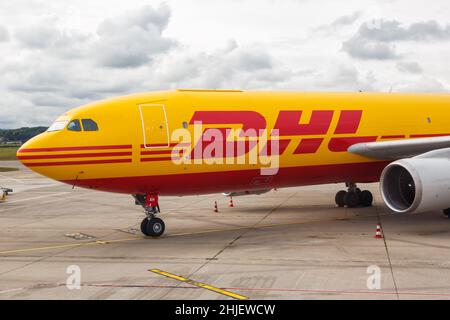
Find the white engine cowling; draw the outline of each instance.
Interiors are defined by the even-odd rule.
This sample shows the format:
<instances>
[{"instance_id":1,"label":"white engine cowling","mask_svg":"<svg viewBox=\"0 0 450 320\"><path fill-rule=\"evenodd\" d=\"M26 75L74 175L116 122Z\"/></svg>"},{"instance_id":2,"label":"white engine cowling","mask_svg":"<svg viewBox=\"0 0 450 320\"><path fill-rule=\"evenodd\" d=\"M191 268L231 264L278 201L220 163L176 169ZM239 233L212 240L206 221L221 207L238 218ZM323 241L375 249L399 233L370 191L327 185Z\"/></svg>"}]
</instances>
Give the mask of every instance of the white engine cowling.
<instances>
[{"instance_id":1,"label":"white engine cowling","mask_svg":"<svg viewBox=\"0 0 450 320\"><path fill-rule=\"evenodd\" d=\"M419 212L434 210L442 210L450 207L450 161L448 157L439 157L442 155L436 150L417 157L399 160L391 163L383 170L380 181L380 190L384 201L389 208L398 213Z\"/></svg>"}]
</instances>

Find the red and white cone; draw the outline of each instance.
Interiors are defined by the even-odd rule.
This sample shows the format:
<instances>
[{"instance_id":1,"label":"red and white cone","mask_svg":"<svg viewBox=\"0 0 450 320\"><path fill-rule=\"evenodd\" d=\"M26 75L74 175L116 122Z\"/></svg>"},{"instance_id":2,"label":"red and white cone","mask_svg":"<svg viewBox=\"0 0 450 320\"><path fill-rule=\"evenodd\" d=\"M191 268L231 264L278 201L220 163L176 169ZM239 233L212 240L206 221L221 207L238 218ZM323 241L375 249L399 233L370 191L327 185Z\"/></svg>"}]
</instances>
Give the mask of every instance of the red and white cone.
<instances>
[{"instance_id":1,"label":"red and white cone","mask_svg":"<svg viewBox=\"0 0 450 320\"><path fill-rule=\"evenodd\" d=\"M382 237L381 228L380 224L377 224L375 236L376 239L381 239Z\"/></svg>"},{"instance_id":2,"label":"red and white cone","mask_svg":"<svg viewBox=\"0 0 450 320\"><path fill-rule=\"evenodd\" d=\"M215 213L220 212L218 210L217 201L215 201L214 204L214 212L217 212Z\"/></svg>"},{"instance_id":3,"label":"red and white cone","mask_svg":"<svg viewBox=\"0 0 450 320\"><path fill-rule=\"evenodd\" d=\"M229 207L234 207L232 196L231 198L230 196Z\"/></svg>"}]
</instances>

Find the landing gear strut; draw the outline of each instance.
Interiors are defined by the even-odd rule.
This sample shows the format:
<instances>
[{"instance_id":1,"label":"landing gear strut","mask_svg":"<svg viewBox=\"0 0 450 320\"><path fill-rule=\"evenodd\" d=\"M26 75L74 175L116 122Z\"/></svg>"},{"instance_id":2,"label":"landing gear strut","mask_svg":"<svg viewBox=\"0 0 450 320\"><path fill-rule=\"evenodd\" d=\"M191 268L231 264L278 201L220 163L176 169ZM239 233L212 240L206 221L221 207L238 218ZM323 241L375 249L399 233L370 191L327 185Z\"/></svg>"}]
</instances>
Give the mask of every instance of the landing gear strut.
<instances>
[{"instance_id":1,"label":"landing gear strut","mask_svg":"<svg viewBox=\"0 0 450 320\"><path fill-rule=\"evenodd\" d=\"M163 220L156 217L156 214L160 212L158 201L158 196L155 194L148 194L146 195L133 195L136 204L140 205L144 208L146 216L141 223L141 231L144 235L148 236L157 237L161 236L165 230L165 224Z\"/></svg>"},{"instance_id":2,"label":"landing gear strut","mask_svg":"<svg viewBox=\"0 0 450 320\"><path fill-rule=\"evenodd\" d=\"M347 206L348 208L352 208L360 206L364 207L368 207L372 205L373 200L373 196L371 192L367 190L362 191L357 187L355 183L346 183L347 191L343 190L337 192L335 197L335 201L338 207L342 207Z\"/></svg>"}]
</instances>

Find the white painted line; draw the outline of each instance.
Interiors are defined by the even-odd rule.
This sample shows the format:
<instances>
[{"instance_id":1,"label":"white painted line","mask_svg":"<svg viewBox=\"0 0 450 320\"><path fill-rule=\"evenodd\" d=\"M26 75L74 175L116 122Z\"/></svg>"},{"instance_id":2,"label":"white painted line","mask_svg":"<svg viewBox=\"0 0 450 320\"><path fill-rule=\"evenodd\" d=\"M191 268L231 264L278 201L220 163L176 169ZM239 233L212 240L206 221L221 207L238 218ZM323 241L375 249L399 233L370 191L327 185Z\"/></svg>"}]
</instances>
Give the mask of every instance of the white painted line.
<instances>
[{"instance_id":1,"label":"white painted line","mask_svg":"<svg viewBox=\"0 0 450 320\"><path fill-rule=\"evenodd\" d=\"M12 178L7 176L1 175L0 176L3 180L7 180L14 181L20 183L22 183L23 180L19 179Z\"/></svg>"},{"instance_id":2,"label":"white painted line","mask_svg":"<svg viewBox=\"0 0 450 320\"><path fill-rule=\"evenodd\" d=\"M42 204L47 204L56 202L60 201L64 201L68 199L75 198L81 196L82 196L82 194L78 194L76 195L68 196L55 199L42 202ZM4 212L6 211L28 208L36 205L33 203L31 204L23 205L19 206L15 206L2 209L0 209L0 212ZM5 204L10 202L6 201Z\"/></svg>"},{"instance_id":3,"label":"white painted line","mask_svg":"<svg viewBox=\"0 0 450 320\"><path fill-rule=\"evenodd\" d=\"M24 199L15 200L11 201L6 202L8 203L14 203L27 201L50 197L58 195L61 195L71 193L69 192L57 192L59 193L54 193L46 195Z\"/></svg>"},{"instance_id":4,"label":"white painted line","mask_svg":"<svg viewBox=\"0 0 450 320\"><path fill-rule=\"evenodd\" d=\"M11 292L24 290L24 288L14 288L16 289L11 289L0 291L0 294L7 293Z\"/></svg>"}]
</instances>

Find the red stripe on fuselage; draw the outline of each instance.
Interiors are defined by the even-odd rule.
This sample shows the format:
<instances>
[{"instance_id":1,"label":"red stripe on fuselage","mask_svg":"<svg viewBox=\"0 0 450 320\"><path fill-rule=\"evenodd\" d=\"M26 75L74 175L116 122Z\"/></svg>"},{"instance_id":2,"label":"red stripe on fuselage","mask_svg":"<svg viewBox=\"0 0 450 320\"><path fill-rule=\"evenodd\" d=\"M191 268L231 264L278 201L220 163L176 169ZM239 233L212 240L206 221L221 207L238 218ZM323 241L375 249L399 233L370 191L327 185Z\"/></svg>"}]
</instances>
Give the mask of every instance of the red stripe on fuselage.
<instances>
[{"instance_id":1,"label":"red stripe on fuselage","mask_svg":"<svg viewBox=\"0 0 450 320\"><path fill-rule=\"evenodd\" d=\"M141 158L140 160L143 162L161 161L167 161L172 160L172 157L155 157L151 158ZM178 160L180 158L174 158L174 160Z\"/></svg>"},{"instance_id":2,"label":"red stripe on fuselage","mask_svg":"<svg viewBox=\"0 0 450 320\"><path fill-rule=\"evenodd\" d=\"M92 150L98 150L119 149L131 149L133 145L110 145L106 146L82 146L66 147L62 147L40 148L33 148L19 149L18 151L19 153L34 152L48 152L67 151L71 151Z\"/></svg>"},{"instance_id":3,"label":"red stripe on fuselage","mask_svg":"<svg viewBox=\"0 0 450 320\"><path fill-rule=\"evenodd\" d=\"M53 162L46 162L28 163L24 163L24 165L28 167L49 166L54 166L75 165L82 165L99 164L120 163L129 163L133 160L129 159L110 159L106 160L97 160L75 161Z\"/></svg>"},{"instance_id":4,"label":"red stripe on fuselage","mask_svg":"<svg viewBox=\"0 0 450 320\"><path fill-rule=\"evenodd\" d=\"M127 156L131 156L133 152L107 152L105 153L91 153L69 154L56 154L44 155L22 156L18 156L16 157L20 160L25 160L46 159L70 158L77 158L98 157L110 157Z\"/></svg>"},{"instance_id":5,"label":"red stripe on fuselage","mask_svg":"<svg viewBox=\"0 0 450 320\"><path fill-rule=\"evenodd\" d=\"M172 150L155 150L153 151L141 151L140 154L143 155L152 155L167 154L171 154L172 152Z\"/></svg>"},{"instance_id":6,"label":"red stripe on fuselage","mask_svg":"<svg viewBox=\"0 0 450 320\"><path fill-rule=\"evenodd\" d=\"M351 181L356 182L378 182L382 171L389 161L377 161L374 162L323 165L280 168L277 174L272 176L260 176L260 170L241 170L182 174L126 177L118 178L88 179L75 181L77 186L97 189L105 191L130 194L143 194L155 192L161 195L185 195L215 193L221 192L253 190L271 188L277 188ZM256 184L251 182L260 177L272 177L267 184ZM62 181L73 186L75 180Z\"/></svg>"}]
</instances>

